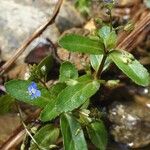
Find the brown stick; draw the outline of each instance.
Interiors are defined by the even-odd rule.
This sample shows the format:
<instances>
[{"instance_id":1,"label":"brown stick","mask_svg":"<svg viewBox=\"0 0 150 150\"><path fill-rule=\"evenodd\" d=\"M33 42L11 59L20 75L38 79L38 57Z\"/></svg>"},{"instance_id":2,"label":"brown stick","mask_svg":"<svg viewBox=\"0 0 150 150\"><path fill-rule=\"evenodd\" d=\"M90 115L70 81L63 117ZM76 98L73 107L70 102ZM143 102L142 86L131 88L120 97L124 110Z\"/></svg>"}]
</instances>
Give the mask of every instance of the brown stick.
<instances>
[{"instance_id":1,"label":"brown stick","mask_svg":"<svg viewBox=\"0 0 150 150\"><path fill-rule=\"evenodd\" d=\"M135 28L123 41L118 44L117 48L119 49L123 49L127 50L131 48L130 47L136 40L136 39L144 30L145 29L150 25L150 12L148 12L143 19L136 24Z\"/></svg>"},{"instance_id":2,"label":"brown stick","mask_svg":"<svg viewBox=\"0 0 150 150\"><path fill-rule=\"evenodd\" d=\"M16 129L8 139L4 142L0 148L0 150L7 150L11 149L11 148L16 146L23 140L23 136L24 136L26 132L23 126L24 125L20 125L20 126L16 128ZM36 117L37 119L41 111L39 108L38 110L37 110L23 122L27 123L25 124L29 124L31 121L36 119Z\"/></svg>"},{"instance_id":3,"label":"brown stick","mask_svg":"<svg viewBox=\"0 0 150 150\"><path fill-rule=\"evenodd\" d=\"M6 62L0 69L0 74L3 74L16 60L25 50L31 43L32 41L42 34L45 29L50 25L53 24L59 11L62 4L63 0L59 0L55 8L53 15L42 25L26 40L24 42L16 51L15 55Z\"/></svg>"}]
</instances>

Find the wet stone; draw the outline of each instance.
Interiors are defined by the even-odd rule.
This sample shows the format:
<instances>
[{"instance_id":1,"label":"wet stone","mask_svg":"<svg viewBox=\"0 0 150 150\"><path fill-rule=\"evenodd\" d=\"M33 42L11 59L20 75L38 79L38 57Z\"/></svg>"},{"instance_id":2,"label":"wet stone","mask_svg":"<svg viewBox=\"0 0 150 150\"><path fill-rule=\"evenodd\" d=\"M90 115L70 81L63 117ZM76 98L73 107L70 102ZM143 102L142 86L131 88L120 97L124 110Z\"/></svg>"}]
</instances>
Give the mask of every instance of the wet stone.
<instances>
[{"instance_id":1,"label":"wet stone","mask_svg":"<svg viewBox=\"0 0 150 150\"><path fill-rule=\"evenodd\" d=\"M109 120L110 120L112 124L111 129L111 133L114 137L115 141L120 143L127 144L129 147L136 148L142 147L147 145L150 144L150 108L145 105L145 106L135 102L131 101L129 102L114 102L110 108L109 111Z\"/></svg>"}]
</instances>

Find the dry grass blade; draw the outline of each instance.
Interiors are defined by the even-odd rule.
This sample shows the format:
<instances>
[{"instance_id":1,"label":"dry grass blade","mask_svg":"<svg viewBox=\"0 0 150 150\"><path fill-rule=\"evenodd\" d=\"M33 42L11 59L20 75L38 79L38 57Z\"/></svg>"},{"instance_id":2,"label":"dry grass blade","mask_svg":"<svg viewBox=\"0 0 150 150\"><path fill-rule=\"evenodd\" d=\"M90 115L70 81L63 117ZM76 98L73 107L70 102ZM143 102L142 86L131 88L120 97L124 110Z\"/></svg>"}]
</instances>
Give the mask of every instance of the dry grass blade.
<instances>
[{"instance_id":1,"label":"dry grass blade","mask_svg":"<svg viewBox=\"0 0 150 150\"><path fill-rule=\"evenodd\" d=\"M131 50L131 46L133 50L133 48L137 45L134 44L137 39L138 36L149 26L150 26L150 13L149 11L145 13L145 17L142 17L144 18L140 20L142 21L137 22L135 26L135 28L123 41L118 44L117 48L120 49L129 50L127 51ZM132 46L133 44L134 46L134 47Z\"/></svg>"}]
</instances>

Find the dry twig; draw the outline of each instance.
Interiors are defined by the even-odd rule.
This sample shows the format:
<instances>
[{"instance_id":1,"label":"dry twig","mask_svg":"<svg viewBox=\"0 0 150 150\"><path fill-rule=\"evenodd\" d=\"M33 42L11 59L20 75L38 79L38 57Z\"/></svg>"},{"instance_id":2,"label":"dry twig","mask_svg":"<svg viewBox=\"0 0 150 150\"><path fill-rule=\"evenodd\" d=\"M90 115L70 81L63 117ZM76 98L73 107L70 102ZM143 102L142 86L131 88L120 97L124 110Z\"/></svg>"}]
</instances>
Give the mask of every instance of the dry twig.
<instances>
[{"instance_id":1,"label":"dry twig","mask_svg":"<svg viewBox=\"0 0 150 150\"><path fill-rule=\"evenodd\" d=\"M21 126L17 127L10 137L4 142L0 148L2 150L10 150L12 148L17 146L22 141L24 136L26 132L23 125L19 125ZM41 111L39 108L38 110L37 110L23 122L27 123L25 124L29 124L31 121L36 119L39 115Z\"/></svg>"},{"instance_id":2,"label":"dry twig","mask_svg":"<svg viewBox=\"0 0 150 150\"><path fill-rule=\"evenodd\" d=\"M124 40L119 43L117 47L119 49L124 49L129 51L138 45L135 44L138 37L149 25L150 27L150 13L149 11L145 13L145 17L140 20L142 21L137 22L135 25L135 29L125 38L124 39Z\"/></svg>"}]
</instances>

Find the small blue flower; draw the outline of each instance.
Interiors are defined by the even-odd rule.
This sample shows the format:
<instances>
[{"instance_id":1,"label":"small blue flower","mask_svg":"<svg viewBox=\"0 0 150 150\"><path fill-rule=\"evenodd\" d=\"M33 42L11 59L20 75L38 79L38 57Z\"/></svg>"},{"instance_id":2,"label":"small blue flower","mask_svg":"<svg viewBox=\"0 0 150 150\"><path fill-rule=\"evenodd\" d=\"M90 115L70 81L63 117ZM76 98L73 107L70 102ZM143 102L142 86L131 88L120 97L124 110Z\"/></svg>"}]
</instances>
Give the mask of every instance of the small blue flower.
<instances>
[{"instance_id":1,"label":"small blue flower","mask_svg":"<svg viewBox=\"0 0 150 150\"><path fill-rule=\"evenodd\" d=\"M31 99L33 99L37 98L41 96L41 92L42 91L38 90L37 85L35 82L32 82L28 87L28 92L31 97Z\"/></svg>"}]
</instances>

